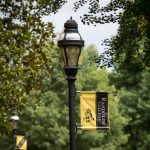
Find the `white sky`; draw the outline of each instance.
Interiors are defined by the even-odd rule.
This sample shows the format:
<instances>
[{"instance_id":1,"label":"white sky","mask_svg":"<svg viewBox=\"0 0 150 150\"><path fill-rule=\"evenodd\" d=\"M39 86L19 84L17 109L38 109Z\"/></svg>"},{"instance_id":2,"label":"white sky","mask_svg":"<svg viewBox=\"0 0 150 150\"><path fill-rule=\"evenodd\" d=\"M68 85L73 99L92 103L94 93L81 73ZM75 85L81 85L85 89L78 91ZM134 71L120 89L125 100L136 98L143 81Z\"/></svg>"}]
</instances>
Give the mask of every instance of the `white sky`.
<instances>
[{"instance_id":1,"label":"white sky","mask_svg":"<svg viewBox=\"0 0 150 150\"><path fill-rule=\"evenodd\" d=\"M114 23L104 24L97 24L97 26L96 27L92 25L83 25L83 24L80 20L80 15L81 17L83 13L84 14L88 12L87 6L81 8L76 12L74 12L72 8L73 8L74 5L72 4L77 0L68 0L68 1L56 14L52 14L51 16L44 17L44 20L52 22L55 27L55 31L56 33L60 33L63 31L64 27L64 23L72 16L74 20L78 23L78 30L82 37L85 42L85 46L89 46L90 44L94 44L97 48L100 53L103 51L104 51L104 46L101 45L102 41L107 38L109 38L114 35L117 34L118 25L117 23L113 24ZM101 0L101 7L103 4L103 6L107 4L110 0Z\"/></svg>"}]
</instances>

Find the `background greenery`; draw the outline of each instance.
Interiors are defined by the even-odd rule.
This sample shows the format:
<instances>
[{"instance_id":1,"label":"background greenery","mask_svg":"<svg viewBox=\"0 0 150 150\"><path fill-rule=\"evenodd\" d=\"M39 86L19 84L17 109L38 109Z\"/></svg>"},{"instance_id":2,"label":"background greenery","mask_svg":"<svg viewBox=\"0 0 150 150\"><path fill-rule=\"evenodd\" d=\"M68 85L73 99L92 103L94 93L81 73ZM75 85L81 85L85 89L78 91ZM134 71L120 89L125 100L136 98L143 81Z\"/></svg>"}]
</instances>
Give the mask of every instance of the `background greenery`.
<instances>
[{"instance_id":1,"label":"background greenery","mask_svg":"<svg viewBox=\"0 0 150 150\"><path fill-rule=\"evenodd\" d=\"M28 136L28 150L69 150L68 115L67 86L61 63L62 61L58 47L52 41L54 36L52 23L45 24L42 20L43 15L53 14L66 2L62 0L57 1L45 0L32 0L20 1L16 0L12 1L2 0L0 3L0 57L0 74L1 72L0 82L0 149L5 150L12 149L12 137L11 133L12 127L10 117L13 110L17 110L21 119L18 133L23 135L27 132ZM108 131L84 131L78 130L77 135L77 145L79 150L83 149L92 150L150 150L150 129L149 125L150 119L150 45L150 2L145 0L116 0L112 1L105 7L100 7L96 0L83 0L76 3L74 9L76 11L85 4L89 5L89 12L82 16L83 23L89 24L99 24L119 21L118 22L120 26L117 35L110 39L106 39L104 42L108 47L104 53L99 55L97 49L92 45L83 49L80 61L80 69L78 73L76 84L77 90L87 90L106 91L109 93L110 123L111 129ZM79 123L79 95L76 96L76 109L77 123ZM114 70L110 72L104 67L113 66Z\"/></svg>"}]
</instances>

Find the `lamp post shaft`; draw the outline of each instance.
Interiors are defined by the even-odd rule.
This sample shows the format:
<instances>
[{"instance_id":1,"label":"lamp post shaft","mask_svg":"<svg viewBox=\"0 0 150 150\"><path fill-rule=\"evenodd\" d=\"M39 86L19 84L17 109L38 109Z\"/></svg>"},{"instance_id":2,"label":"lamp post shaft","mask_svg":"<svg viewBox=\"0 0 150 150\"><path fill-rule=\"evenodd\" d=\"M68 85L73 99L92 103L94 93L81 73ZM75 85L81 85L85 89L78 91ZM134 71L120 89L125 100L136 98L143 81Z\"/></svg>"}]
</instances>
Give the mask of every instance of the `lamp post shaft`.
<instances>
[{"instance_id":1,"label":"lamp post shaft","mask_svg":"<svg viewBox=\"0 0 150 150\"><path fill-rule=\"evenodd\" d=\"M16 140L17 130L15 129L13 129L13 150L16 150Z\"/></svg>"},{"instance_id":2,"label":"lamp post shaft","mask_svg":"<svg viewBox=\"0 0 150 150\"><path fill-rule=\"evenodd\" d=\"M69 100L69 126L70 142L70 150L76 150L76 139L75 141L76 135L76 129L75 114L75 97L76 93L75 88L75 80L77 79L73 78L75 79L68 79L67 77L69 92L68 98Z\"/></svg>"}]
</instances>

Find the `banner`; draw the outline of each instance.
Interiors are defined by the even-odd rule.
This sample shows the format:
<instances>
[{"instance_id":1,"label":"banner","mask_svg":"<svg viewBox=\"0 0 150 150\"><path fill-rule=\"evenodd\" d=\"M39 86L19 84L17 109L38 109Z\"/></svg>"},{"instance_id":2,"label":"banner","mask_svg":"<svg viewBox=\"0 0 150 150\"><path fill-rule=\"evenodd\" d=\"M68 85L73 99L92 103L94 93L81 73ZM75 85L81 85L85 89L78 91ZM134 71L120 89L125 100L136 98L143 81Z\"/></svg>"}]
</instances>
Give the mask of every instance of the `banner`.
<instances>
[{"instance_id":1,"label":"banner","mask_svg":"<svg viewBox=\"0 0 150 150\"><path fill-rule=\"evenodd\" d=\"M104 129L109 129L108 112L108 93L104 92L81 92L80 95L80 111L81 125L81 129L89 130Z\"/></svg>"},{"instance_id":2,"label":"banner","mask_svg":"<svg viewBox=\"0 0 150 150\"><path fill-rule=\"evenodd\" d=\"M25 136L21 136L17 135L16 140L16 149L21 150L27 150L27 138Z\"/></svg>"}]
</instances>

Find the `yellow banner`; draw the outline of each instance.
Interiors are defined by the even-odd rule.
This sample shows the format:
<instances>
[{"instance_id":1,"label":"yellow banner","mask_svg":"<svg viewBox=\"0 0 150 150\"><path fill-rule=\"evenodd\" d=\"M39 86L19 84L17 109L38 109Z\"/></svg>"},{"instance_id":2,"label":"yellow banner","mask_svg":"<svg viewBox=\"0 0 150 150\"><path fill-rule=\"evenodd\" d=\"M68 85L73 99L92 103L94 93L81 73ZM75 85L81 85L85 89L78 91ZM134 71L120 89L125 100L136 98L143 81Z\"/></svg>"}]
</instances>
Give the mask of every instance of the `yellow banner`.
<instances>
[{"instance_id":1,"label":"yellow banner","mask_svg":"<svg viewBox=\"0 0 150 150\"><path fill-rule=\"evenodd\" d=\"M80 116L81 120L81 129L89 129L87 130L93 129L91 130L95 129L96 131L96 92L81 92L80 95L80 112L81 118Z\"/></svg>"},{"instance_id":2,"label":"yellow banner","mask_svg":"<svg viewBox=\"0 0 150 150\"><path fill-rule=\"evenodd\" d=\"M21 136L17 135L16 140L16 149L21 150L27 150L27 139L23 136Z\"/></svg>"},{"instance_id":3,"label":"yellow banner","mask_svg":"<svg viewBox=\"0 0 150 150\"><path fill-rule=\"evenodd\" d=\"M94 130L107 129L111 128L109 127L108 110L108 93L104 92L93 92L89 91L83 92L83 90L80 94L80 111L81 127L79 128L87 130Z\"/></svg>"}]
</instances>

